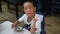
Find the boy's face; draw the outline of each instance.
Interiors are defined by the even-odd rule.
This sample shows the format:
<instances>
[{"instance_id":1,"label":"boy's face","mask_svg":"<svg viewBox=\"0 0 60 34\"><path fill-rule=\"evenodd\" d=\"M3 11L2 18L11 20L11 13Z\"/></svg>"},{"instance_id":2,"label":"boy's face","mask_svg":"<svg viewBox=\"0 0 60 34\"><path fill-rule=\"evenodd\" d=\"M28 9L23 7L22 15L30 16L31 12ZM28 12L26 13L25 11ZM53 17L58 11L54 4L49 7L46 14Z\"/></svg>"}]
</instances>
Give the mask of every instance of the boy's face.
<instances>
[{"instance_id":1,"label":"boy's face","mask_svg":"<svg viewBox=\"0 0 60 34\"><path fill-rule=\"evenodd\" d=\"M24 9L25 15L26 13L28 17L32 17L35 13L36 9L36 6L35 8L31 2L27 2L25 3L24 4Z\"/></svg>"}]
</instances>

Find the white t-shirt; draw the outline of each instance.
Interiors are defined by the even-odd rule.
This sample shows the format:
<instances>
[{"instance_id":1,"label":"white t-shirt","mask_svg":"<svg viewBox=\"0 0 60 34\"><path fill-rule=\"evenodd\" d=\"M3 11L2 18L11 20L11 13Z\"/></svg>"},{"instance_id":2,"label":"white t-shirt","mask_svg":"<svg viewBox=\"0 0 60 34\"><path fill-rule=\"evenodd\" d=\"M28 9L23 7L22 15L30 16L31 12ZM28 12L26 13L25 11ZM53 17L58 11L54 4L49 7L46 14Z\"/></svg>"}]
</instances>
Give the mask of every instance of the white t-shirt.
<instances>
[{"instance_id":1,"label":"white t-shirt","mask_svg":"<svg viewBox=\"0 0 60 34\"><path fill-rule=\"evenodd\" d=\"M36 32L40 32L38 33L40 34L41 28L41 24L42 18L40 18L41 16L42 17L44 17L38 14L35 14L35 18L38 17L39 17L39 18L39 20L37 20L36 25L37 26L35 26L37 30L36 31ZM31 24L32 27L33 20L32 20L28 23L27 19L28 17L25 13L21 18L18 19L18 21L26 23L24 24L29 24L27 25Z\"/></svg>"}]
</instances>

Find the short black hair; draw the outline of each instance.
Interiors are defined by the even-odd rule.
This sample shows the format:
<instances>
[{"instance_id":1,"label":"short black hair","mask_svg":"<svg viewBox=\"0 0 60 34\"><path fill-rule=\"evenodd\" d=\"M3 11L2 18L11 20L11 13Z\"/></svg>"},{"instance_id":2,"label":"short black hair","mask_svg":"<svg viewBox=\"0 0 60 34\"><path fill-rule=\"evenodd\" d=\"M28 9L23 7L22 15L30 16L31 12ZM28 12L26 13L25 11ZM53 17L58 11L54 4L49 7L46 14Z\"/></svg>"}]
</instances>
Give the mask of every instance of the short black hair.
<instances>
[{"instance_id":1,"label":"short black hair","mask_svg":"<svg viewBox=\"0 0 60 34\"><path fill-rule=\"evenodd\" d=\"M35 8L36 6L36 5L34 1L30 0L25 0L23 4L27 2L31 2L32 3Z\"/></svg>"}]
</instances>

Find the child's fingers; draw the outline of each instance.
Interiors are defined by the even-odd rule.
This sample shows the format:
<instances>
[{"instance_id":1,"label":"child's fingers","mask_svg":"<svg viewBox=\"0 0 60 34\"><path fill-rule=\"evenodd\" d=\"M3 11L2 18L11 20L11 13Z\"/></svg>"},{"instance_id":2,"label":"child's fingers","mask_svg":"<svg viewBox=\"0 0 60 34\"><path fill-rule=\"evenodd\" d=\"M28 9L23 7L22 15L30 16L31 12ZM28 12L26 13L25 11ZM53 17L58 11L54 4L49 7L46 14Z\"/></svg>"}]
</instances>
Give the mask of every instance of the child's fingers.
<instances>
[{"instance_id":1,"label":"child's fingers","mask_svg":"<svg viewBox=\"0 0 60 34\"><path fill-rule=\"evenodd\" d=\"M10 26L13 28L16 26L13 24Z\"/></svg>"},{"instance_id":2,"label":"child's fingers","mask_svg":"<svg viewBox=\"0 0 60 34\"><path fill-rule=\"evenodd\" d=\"M12 23L11 27L13 28L14 27Z\"/></svg>"},{"instance_id":3,"label":"child's fingers","mask_svg":"<svg viewBox=\"0 0 60 34\"><path fill-rule=\"evenodd\" d=\"M36 17L33 19L37 21L38 19L39 21L39 16L37 17Z\"/></svg>"},{"instance_id":4,"label":"child's fingers","mask_svg":"<svg viewBox=\"0 0 60 34\"><path fill-rule=\"evenodd\" d=\"M39 16L34 18L37 20L39 19Z\"/></svg>"},{"instance_id":5,"label":"child's fingers","mask_svg":"<svg viewBox=\"0 0 60 34\"><path fill-rule=\"evenodd\" d=\"M32 19L34 20L32 21L37 22L35 21L39 20L39 16Z\"/></svg>"}]
</instances>

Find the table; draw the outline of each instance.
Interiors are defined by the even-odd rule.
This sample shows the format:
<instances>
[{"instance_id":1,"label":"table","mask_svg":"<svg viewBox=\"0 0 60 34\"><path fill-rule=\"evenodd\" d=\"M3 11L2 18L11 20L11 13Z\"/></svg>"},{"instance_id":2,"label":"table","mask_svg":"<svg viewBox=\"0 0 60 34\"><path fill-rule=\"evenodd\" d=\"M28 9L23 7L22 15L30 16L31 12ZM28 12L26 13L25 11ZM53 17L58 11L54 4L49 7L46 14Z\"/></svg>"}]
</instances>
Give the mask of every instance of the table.
<instances>
[{"instance_id":1,"label":"table","mask_svg":"<svg viewBox=\"0 0 60 34\"><path fill-rule=\"evenodd\" d=\"M9 21L6 21L1 24L0 25L0 34L31 34L30 31L29 31L25 29L24 28L22 32L13 31L15 30L11 28L11 24L13 24L13 23Z\"/></svg>"}]
</instances>

